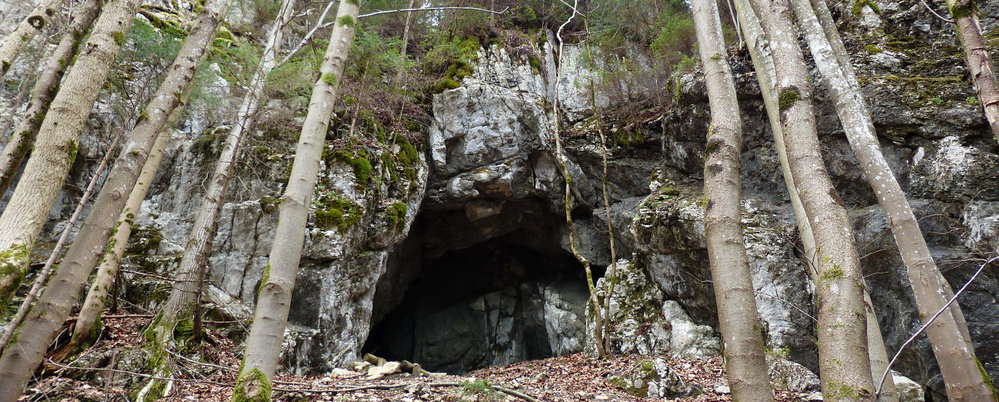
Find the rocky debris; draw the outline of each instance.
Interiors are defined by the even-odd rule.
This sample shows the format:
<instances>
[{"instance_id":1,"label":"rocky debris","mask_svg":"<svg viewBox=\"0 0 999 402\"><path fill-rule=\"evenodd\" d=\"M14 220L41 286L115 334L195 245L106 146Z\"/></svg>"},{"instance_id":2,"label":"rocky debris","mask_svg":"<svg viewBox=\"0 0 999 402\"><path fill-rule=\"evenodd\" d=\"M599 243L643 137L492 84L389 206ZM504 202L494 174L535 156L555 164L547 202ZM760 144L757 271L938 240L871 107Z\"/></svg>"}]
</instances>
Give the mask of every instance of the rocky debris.
<instances>
[{"instance_id":1,"label":"rocky debris","mask_svg":"<svg viewBox=\"0 0 999 402\"><path fill-rule=\"evenodd\" d=\"M666 363L663 358L657 358L651 361L643 361L629 376L613 376L607 381L623 388L629 393L640 397L663 398L672 399L696 396L706 392L698 386L689 384L679 377ZM727 386L721 385L714 389L728 393Z\"/></svg>"},{"instance_id":2,"label":"rocky debris","mask_svg":"<svg viewBox=\"0 0 999 402\"><path fill-rule=\"evenodd\" d=\"M436 374L422 369L421 365L409 362L404 360L400 362L396 361L391 361L369 354L365 354L362 362L353 362L353 368L355 372L365 375L367 380L373 380L382 378L388 375L403 373L409 373L415 376L428 376ZM444 375L442 372L435 375ZM334 369L338 371L343 369Z\"/></svg>"},{"instance_id":3,"label":"rocky debris","mask_svg":"<svg viewBox=\"0 0 999 402\"><path fill-rule=\"evenodd\" d=\"M821 395L821 384L818 376L803 366L779 356L767 355L768 373L772 382L777 390L782 390L801 395L809 395L817 392Z\"/></svg>"},{"instance_id":4,"label":"rocky debris","mask_svg":"<svg viewBox=\"0 0 999 402\"><path fill-rule=\"evenodd\" d=\"M900 402L925 402L924 388L923 386L893 370L892 369L891 375L899 395Z\"/></svg>"}]
</instances>

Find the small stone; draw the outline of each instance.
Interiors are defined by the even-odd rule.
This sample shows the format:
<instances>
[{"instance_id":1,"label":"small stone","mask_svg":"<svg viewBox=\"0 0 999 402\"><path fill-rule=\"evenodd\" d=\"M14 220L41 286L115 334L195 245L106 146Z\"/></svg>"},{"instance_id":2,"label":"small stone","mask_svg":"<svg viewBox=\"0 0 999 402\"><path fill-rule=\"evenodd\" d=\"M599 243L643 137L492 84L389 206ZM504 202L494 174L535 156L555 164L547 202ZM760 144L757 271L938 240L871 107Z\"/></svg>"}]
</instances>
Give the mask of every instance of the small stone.
<instances>
[{"instance_id":1,"label":"small stone","mask_svg":"<svg viewBox=\"0 0 999 402\"><path fill-rule=\"evenodd\" d=\"M714 392L717 394L727 394L731 393L730 387L728 385L722 384L714 387Z\"/></svg>"}]
</instances>

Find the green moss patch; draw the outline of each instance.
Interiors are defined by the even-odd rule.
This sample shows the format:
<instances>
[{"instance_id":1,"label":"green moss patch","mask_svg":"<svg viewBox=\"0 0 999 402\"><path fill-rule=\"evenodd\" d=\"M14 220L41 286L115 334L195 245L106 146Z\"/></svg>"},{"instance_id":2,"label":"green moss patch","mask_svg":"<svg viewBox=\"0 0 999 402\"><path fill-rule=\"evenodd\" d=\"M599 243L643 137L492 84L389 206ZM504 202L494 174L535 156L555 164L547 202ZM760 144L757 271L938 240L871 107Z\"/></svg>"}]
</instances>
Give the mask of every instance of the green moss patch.
<instances>
[{"instance_id":1,"label":"green moss patch","mask_svg":"<svg viewBox=\"0 0 999 402\"><path fill-rule=\"evenodd\" d=\"M336 228L341 232L345 232L351 227L357 224L363 216L363 207L332 194L324 194L319 198L315 204L318 209L315 212L317 226L323 229L329 229Z\"/></svg>"}]
</instances>

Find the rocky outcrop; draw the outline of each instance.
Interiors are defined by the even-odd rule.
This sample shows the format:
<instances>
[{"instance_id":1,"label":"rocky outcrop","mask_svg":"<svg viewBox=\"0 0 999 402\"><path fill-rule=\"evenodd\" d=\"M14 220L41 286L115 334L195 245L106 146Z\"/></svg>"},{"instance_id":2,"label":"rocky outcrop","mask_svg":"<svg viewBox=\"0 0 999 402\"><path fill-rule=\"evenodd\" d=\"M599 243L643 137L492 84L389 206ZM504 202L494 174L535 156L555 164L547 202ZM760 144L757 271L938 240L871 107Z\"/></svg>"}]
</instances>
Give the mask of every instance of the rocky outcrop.
<instances>
[{"instance_id":1,"label":"rocky outcrop","mask_svg":"<svg viewBox=\"0 0 999 402\"><path fill-rule=\"evenodd\" d=\"M618 285L611 299L612 348L618 352L702 356L718 353L714 299L706 258L701 185L704 142L709 116L703 80L695 73L676 77L673 107L624 125L608 126L608 206L602 200L602 146L593 133L594 106L604 111L622 107L621 93L655 95L662 90L624 81L602 82L621 56L597 52L592 62L579 47L567 45L560 64L561 84L555 91L555 57L549 41L539 47L529 43L534 60L499 45L480 50L472 73L457 88L434 95L425 149L383 139L350 140L332 131L311 216L285 345L284 366L291 372L321 372L352 362L364 348L386 357L452 371L581 351L588 345L592 327L582 269L569 254L563 202L564 181L553 156L553 100L558 97L573 194L571 209L581 251L594 265L601 297L612 281ZM951 27L935 19L917 1L879 2L880 14L865 6L858 15L838 4L838 15L875 120L883 152L909 196L935 258L955 289L999 246L999 152L974 101ZM803 390L813 385L802 370L816 368L813 287L799 253L796 229L752 70L746 56L732 56L744 119L743 222L758 308L769 349L796 363ZM123 292L155 309L168 287L156 278L170 275L182 250L228 115L242 89L225 79L216 64L205 73L203 93L179 125L157 180L137 219L138 235L131 243ZM291 99L273 99L263 106L259 123L246 143L247 158L227 200L209 261L210 281L217 290L218 313L241 317L252 307L277 220L277 202L290 163L302 105ZM882 213L861 174L829 103L817 107L824 158L852 219L866 277L889 352L897 349L920 324L908 282ZM988 269L960 299L981 361L988 371L999 376L999 276ZM94 168L116 123L108 100L96 107L73 174L46 227L46 239L55 238ZM919 384L906 386L915 396L926 383L938 393L943 389L928 342L918 341L904 352L896 368ZM0 118L16 107L17 85L28 69L22 60L4 82ZM981 1L983 29L995 40L999 1ZM611 262L606 211L615 232L618 271L614 279L604 275ZM664 396L660 383L670 375L656 371L659 379L642 379L647 393ZM250 25L256 16L240 7L230 17L239 25ZM635 65L643 62L634 52L626 52Z\"/></svg>"}]
</instances>

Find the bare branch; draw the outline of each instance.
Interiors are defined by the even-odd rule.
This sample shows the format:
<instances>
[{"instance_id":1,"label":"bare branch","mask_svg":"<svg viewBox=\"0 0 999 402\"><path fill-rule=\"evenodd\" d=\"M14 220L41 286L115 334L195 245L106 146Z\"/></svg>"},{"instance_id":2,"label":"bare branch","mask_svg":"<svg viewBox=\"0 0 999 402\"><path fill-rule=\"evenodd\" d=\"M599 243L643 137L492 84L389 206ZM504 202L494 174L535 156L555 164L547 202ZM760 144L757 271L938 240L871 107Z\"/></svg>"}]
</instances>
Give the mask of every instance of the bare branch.
<instances>
[{"instance_id":1,"label":"bare branch","mask_svg":"<svg viewBox=\"0 0 999 402\"><path fill-rule=\"evenodd\" d=\"M301 40L280 62L278 62L276 66L281 66L289 60L309 42L318 29L324 27L323 22L336 1L329 1L323 12L321 14L317 19L315 25Z\"/></svg>"},{"instance_id":2,"label":"bare branch","mask_svg":"<svg viewBox=\"0 0 999 402\"><path fill-rule=\"evenodd\" d=\"M891 360L885 370L878 385L876 395L880 394L884 383L891 370L892 366L900 356L903 350L912 342L942 314L946 311L980 274L989 264L999 259L999 254L985 261L965 284L949 299L947 303L928 320L912 335L903 343Z\"/></svg>"},{"instance_id":3,"label":"bare branch","mask_svg":"<svg viewBox=\"0 0 999 402\"><path fill-rule=\"evenodd\" d=\"M501 11L496 11L475 7L467 7L450 6L446 7L411 8L379 11L359 15L358 18L363 18L387 14L403 12L441 11L446 10L463 10L478 11L493 14L505 14L510 9L507 7ZM327 24L323 27L331 25L332 24Z\"/></svg>"}]
</instances>

